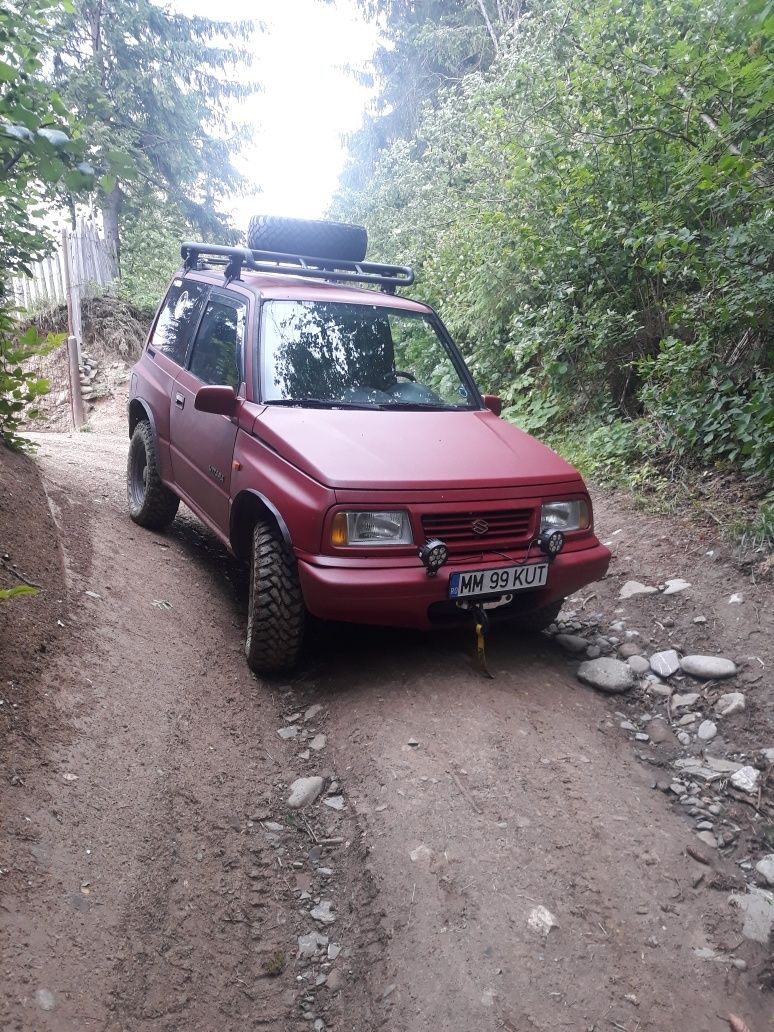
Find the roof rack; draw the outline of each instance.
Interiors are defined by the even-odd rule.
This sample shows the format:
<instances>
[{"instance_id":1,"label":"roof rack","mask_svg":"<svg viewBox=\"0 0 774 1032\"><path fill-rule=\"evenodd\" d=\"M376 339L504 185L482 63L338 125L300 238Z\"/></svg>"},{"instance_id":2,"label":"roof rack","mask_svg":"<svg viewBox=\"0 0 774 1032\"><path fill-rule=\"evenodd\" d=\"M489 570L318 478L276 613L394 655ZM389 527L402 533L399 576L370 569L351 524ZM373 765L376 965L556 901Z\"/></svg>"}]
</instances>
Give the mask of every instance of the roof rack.
<instances>
[{"instance_id":1,"label":"roof rack","mask_svg":"<svg viewBox=\"0 0 774 1032\"><path fill-rule=\"evenodd\" d=\"M242 269L271 274L295 275L315 279L339 282L355 282L373 285L393 294L399 287L407 287L414 283L414 271L410 268L373 263L313 257L196 242L185 242L180 246L185 270L203 268L202 259L207 260L207 265L224 265L226 281L240 279Z\"/></svg>"}]
</instances>

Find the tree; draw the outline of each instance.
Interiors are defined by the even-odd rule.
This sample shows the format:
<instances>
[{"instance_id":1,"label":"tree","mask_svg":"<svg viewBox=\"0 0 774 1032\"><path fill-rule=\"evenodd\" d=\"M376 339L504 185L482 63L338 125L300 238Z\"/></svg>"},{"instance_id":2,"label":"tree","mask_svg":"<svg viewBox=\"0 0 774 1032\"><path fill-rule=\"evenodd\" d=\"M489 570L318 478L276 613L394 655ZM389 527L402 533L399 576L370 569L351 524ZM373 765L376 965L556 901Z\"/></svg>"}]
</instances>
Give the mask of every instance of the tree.
<instances>
[{"instance_id":1,"label":"tree","mask_svg":"<svg viewBox=\"0 0 774 1032\"><path fill-rule=\"evenodd\" d=\"M24 414L36 398L47 391L47 383L25 368L23 363L47 345L32 328L19 337L19 327L12 315L13 300L7 297L7 279L15 273L28 271L30 264L42 256L50 245L42 222L47 207L61 188L73 191L90 187L93 181L93 170L83 159L84 145L65 105L44 76L44 54L50 42L53 21L61 9L57 0L12 0L0 9L0 442L11 445L22 444L17 432Z\"/></svg>"},{"instance_id":2,"label":"tree","mask_svg":"<svg viewBox=\"0 0 774 1032\"><path fill-rule=\"evenodd\" d=\"M771 209L774 17L766 0L624 0L595 0L581 7L566 0L546 0L540 11L528 11L499 39L499 54L485 71L473 71L426 106L410 139L398 139L382 152L361 181L351 176L335 203L334 214L366 224L376 258L419 267L419 292L439 307L486 387L502 392L509 415L531 430L547 433L586 417L617 428L607 439L613 449L660 447L662 455L732 463L745 474L773 475L774 218Z\"/></svg>"},{"instance_id":3,"label":"tree","mask_svg":"<svg viewBox=\"0 0 774 1032\"><path fill-rule=\"evenodd\" d=\"M98 200L103 214L106 238L120 257L120 215L134 206L142 208L146 200L172 206L183 219L197 226L203 235L227 235L228 219L217 207L224 197L242 188L243 181L231 160L248 133L245 127L230 122L227 102L257 91L257 84L236 75L235 68L249 66L250 54L243 45L254 31L252 22L229 23L177 14L148 0L76 0L71 12L64 15L58 28L61 48L54 59L54 78L67 105L88 128L91 160L104 173L99 181Z\"/></svg>"}]
</instances>

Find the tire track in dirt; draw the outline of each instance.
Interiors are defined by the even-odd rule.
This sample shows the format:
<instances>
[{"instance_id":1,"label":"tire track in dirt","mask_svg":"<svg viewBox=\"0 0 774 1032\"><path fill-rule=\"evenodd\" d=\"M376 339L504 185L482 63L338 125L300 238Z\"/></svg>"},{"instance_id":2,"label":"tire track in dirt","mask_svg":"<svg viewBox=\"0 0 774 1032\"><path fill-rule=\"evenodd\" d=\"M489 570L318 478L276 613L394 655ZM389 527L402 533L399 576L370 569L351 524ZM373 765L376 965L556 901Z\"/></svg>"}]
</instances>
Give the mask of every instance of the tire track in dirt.
<instances>
[{"instance_id":1,"label":"tire track in dirt","mask_svg":"<svg viewBox=\"0 0 774 1032\"><path fill-rule=\"evenodd\" d=\"M135 1032L327 1029L351 1032L489 1032L557 1029L722 1032L729 1009L744 1013L752 1029L763 1029L769 1016L753 975L764 951L742 939L726 893L693 888L698 866L683 853L692 833L652 787L652 772L635 762L607 702L576 683L572 667L546 642L493 634L489 650L495 681L484 681L472 665L467 637L325 628L306 669L288 686L256 685L241 654L245 577L196 521L182 517L166 537L139 530L123 514L123 440L86 435L47 440L41 456L64 534L72 597L62 650L40 685L68 733L51 744L17 799L16 844L27 887L7 899L3 1027L10 1030ZM296 776L315 773L340 784L348 803L340 814L318 804L300 820L284 807L288 783ZM280 743L275 730L314 701L322 703L326 748L304 759L303 740ZM331 966L322 952L308 961L295 959L296 937L315 929L344 947L337 964L342 990L325 989ZM308 911L322 896L334 901L338 921L328 929L315 926ZM699 958L694 951L709 946L748 961L748 972ZM528 926L537 905L549 907L559 923L545 935ZM44 1011L34 995L43 986L53 994L54 1009ZM267 820L281 821L280 832L266 831Z\"/></svg>"}]
</instances>

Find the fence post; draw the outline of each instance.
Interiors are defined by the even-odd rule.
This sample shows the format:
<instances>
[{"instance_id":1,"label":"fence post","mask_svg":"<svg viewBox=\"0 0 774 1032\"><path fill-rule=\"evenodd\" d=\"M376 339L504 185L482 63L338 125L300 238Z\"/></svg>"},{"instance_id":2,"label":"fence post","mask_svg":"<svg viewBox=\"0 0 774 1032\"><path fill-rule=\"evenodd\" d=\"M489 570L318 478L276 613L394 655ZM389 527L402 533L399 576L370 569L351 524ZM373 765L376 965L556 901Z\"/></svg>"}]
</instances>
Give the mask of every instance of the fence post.
<instances>
[{"instance_id":1,"label":"fence post","mask_svg":"<svg viewBox=\"0 0 774 1032\"><path fill-rule=\"evenodd\" d=\"M85 419L80 380L79 351L76 338L70 335L67 340L68 360L70 386L71 406L74 428L79 429L84 425Z\"/></svg>"},{"instance_id":2,"label":"fence post","mask_svg":"<svg viewBox=\"0 0 774 1032\"><path fill-rule=\"evenodd\" d=\"M63 228L62 233L62 251L68 314L68 320L70 335L75 339L77 352L77 364L80 365L81 359L81 342L82 336L79 285L74 272L73 258L68 231Z\"/></svg>"}]
</instances>

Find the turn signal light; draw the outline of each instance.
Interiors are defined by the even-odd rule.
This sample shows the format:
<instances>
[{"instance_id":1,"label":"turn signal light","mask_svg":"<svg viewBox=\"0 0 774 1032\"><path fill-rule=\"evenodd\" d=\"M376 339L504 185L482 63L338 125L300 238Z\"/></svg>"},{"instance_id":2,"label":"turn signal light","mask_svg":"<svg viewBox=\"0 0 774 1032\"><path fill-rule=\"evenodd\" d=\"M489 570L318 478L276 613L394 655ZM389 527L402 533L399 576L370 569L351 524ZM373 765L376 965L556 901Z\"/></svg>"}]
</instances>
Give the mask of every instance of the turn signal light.
<instances>
[{"instance_id":1,"label":"turn signal light","mask_svg":"<svg viewBox=\"0 0 774 1032\"><path fill-rule=\"evenodd\" d=\"M340 512L335 515L332 523L331 536L331 544L336 547L346 546L348 542L347 529L347 522L346 513Z\"/></svg>"}]
</instances>

